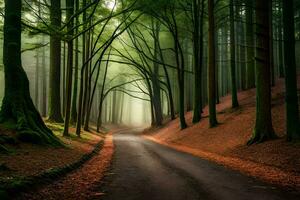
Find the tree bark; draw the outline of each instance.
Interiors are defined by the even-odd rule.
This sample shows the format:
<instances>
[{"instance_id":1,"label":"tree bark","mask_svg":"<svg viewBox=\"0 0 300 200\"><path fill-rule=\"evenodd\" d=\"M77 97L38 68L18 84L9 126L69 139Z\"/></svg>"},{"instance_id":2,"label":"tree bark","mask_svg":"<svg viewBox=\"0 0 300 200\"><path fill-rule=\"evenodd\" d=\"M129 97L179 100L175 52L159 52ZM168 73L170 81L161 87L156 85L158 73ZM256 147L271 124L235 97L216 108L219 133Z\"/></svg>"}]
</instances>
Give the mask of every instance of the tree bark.
<instances>
[{"instance_id":1,"label":"tree bark","mask_svg":"<svg viewBox=\"0 0 300 200\"><path fill-rule=\"evenodd\" d=\"M209 113L209 121L210 127L214 127L218 125L216 114L216 77L215 48L215 30L214 25L215 27L214 8L214 0L208 0L208 18L209 22L208 43L208 72L208 93Z\"/></svg>"},{"instance_id":2,"label":"tree bark","mask_svg":"<svg viewBox=\"0 0 300 200\"><path fill-rule=\"evenodd\" d=\"M230 58L231 65L230 63L231 69L231 86L232 104L232 108L236 108L239 107L238 99L237 94L237 90L236 71L236 46L235 29L234 10L234 0L230 0L230 48L231 60Z\"/></svg>"},{"instance_id":3,"label":"tree bark","mask_svg":"<svg viewBox=\"0 0 300 200\"><path fill-rule=\"evenodd\" d=\"M285 97L286 103L286 117L287 133L287 137L288 141L300 140L300 134L299 111L298 103L297 84L297 71L296 67L295 46L295 34L294 11L294 6L292 0L283 0L283 12L284 36L285 62L285 68L286 98Z\"/></svg>"},{"instance_id":4,"label":"tree bark","mask_svg":"<svg viewBox=\"0 0 300 200\"><path fill-rule=\"evenodd\" d=\"M67 44L68 57L67 58L67 69L66 88L66 102L65 121L63 135L65 136L69 136L69 129L71 105L72 90L73 74L73 40L70 39L73 35L73 20L70 21L67 27L68 32L69 32ZM74 0L66 0L67 12L66 21L70 20L74 12Z\"/></svg>"},{"instance_id":5,"label":"tree bark","mask_svg":"<svg viewBox=\"0 0 300 200\"><path fill-rule=\"evenodd\" d=\"M256 95L256 120L252 138L248 141L248 145L264 142L264 141L276 138L276 136L272 125L271 106L271 77L270 54L270 36L269 31L270 27L269 24L270 0L263 1L259 0L256 0L256 52L256 78L257 82Z\"/></svg>"},{"instance_id":6,"label":"tree bark","mask_svg":"<svg viewBox=\"0 0 300 200\"><path fill-rule=\"evenodd\" d=\"M74 125L77 121L77 106L78 86L79 68L79 40L77 37L75 40L75 57L74 61L75 61L74 73L74 77L73 94L72 100L71 117L71 121ZM75 9L77 13L79 9L79 0L75 0ZM79 16L77 16L76 19L75 26L77 27L79 24ZM79 30L76 27L75 31L75 35L77 35Z\"/></svg>"},{"instance_id":7,"label":"tree bark","mask_svg":"<svg viewBox=\"0 0 300 200\"><path fill-rule=\"evenodd\" d=\"M53 122L62 123L63 121L61 110L61 94L60 90L61 72L61 40L60 36L56 32L52 32L50 38L50 69L49 92L49 115L48 119ZM51 27L55 30L59 30L61 26L61 0L51 0L50 13Z\"/></svg>"},{"instance_id":8,"label":"tree bark","mask_svg":"<svg viewBox=\"0 0 300 200\"><path fill-rule=\"evenodd\" d=\"M246 35L247 55L247 67L246 65L247 71L247 76L246 85L247 89L250 89L255 87L255 52L254 48L255 44L254 43L254 30L253 15L254 5L252 0L246 0Z\"/></svg>"}]
</instances>

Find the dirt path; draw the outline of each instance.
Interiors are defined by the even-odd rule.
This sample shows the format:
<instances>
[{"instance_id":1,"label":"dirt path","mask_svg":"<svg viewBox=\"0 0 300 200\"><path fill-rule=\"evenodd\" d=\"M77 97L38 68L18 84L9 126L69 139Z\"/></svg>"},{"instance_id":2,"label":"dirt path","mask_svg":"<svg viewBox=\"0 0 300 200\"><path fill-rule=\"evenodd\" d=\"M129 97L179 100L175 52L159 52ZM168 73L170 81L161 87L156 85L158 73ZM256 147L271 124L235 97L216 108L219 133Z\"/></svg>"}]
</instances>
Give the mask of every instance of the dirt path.
<instances>
[{"instance_id":1,"label":"dirt path","mask_svg":"<svg viewBox=\"0 0 300 200\"><path fill-rule=\"evenodd\" d=\"M106 185L98 189L106 194L100 199L109 200L191 200L197 199L206 200L218 199L223 200L254 200L287 200L300 199L300 194L289 193L236 172L197 157L171 149L137 136L133 131L125 131L120 134L114 134L115 151L111 173L106 179Z\"/></svg>"}]
</instances>

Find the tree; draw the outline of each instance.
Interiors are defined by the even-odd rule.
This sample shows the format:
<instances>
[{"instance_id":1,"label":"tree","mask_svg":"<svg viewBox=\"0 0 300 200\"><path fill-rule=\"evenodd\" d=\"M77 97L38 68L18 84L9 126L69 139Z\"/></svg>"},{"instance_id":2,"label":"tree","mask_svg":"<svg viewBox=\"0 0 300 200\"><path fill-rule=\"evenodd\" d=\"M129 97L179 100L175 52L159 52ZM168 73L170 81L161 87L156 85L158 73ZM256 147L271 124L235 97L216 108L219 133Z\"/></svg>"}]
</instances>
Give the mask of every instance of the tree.
<instances>
[{"instance_id":1,"label":"tree","mask_svg":"<svg viewBox=\"0 0 300 200\"><path fill-rule=\"evenodd\" d=\"M284 45L285 54L284 52L285 58L285 72L286 96L285 101L286 99L286 117L287 133L287 137L288 141L300 140L300 135L299 112L298 102L297 87L297 72L296 68L295 45L295 34L294 11L294 5L292 0L282 0L283 7L283 11Z\"/></svg>"},{"instance_id":2,"label":"tree","mask_svg":"<svg viewBox=\"0 0 300 200\"><path fill-rule=\"evenodd\" d=\"M271 77L270 54L270 37L269 30L270 26L269 19L269 13L271 9L269 0L264 1L256 0L256 79L257 83L256 94L256 120L252 138L248 141L248 145L256 143L264 142L264 141L276 138L276 136L272 125L271 106Z\"/></svg>"},{"instance_id":3,"label":"tree","mask_svg":"<svg viewBox=\"0 0 300 200\"><path fill-rule=\"evenodd\" d=\"M197 123L201 120L202 106L202 76L203 54L203 40L204 8L204 0L193 0L193 37L194 59L194 104L193 123Z\"/></svg>"},{"instance_id":4,"label":"tree","mask_svg":"<svg viewBox=\"0 0 300 200\"><path fill-rule=\"evenodd\" d=\"M35 107L30 96L29 87L29 81L25 72L22 66L21 55L21 20L22 0L17 0L13 1L9 0L5 0L5 12L4 33L3 60L5 72L5 94L0 114L0 123L9 123L13 122L19 139L26 142L30 142L44 144L59 145L60 143L58 139L54 135L51 130L47 128Z\"/></svg>"},{"instance_id":5,"label":"tree","mask_svg":"<svg viewBox=\"0 0 300 200\"><path fill-rule=\"evenodd\" d=\"M74 19L72 18L74 11L74 0L66 0L67 11L66 12L66 22L70 21L67 26L68 35L67 36L68 55L67 60L67 69L66 88L66 102L65 121L63 135L68 137L69 133L69 128L70 118L71 112L70 114L71 108L72 91L73 73L73 39L72 41L73 33L73 21Z\"/></svg>"},{"instance_id":6,"label":"tree","mask_svg":"<svg viewBox=\"0 0 300 200\"><path fill-rule=\"evenodd\" d=\"M77 103L78 89L78 85L79 67L79 40L78 36L75 40L75 57L74 61L75 61L74 73L74 77L73 94L72 100L71 117L71 122L74 123L77 121ZM75 22L75 27L76 27L75 31L75 35L77 35L79 32L79 27L78 29L79 21L79 15L77 15ZM75 12L77 13L79 10L79 0L75 0Z\"/></svg>"},{"instance_id":7,"label":"tree","mask_svg":"<svg viewBox=\"0 0 300 200\"><path fill-rule=\"evenodd\" d=\"M239 106L237 94L236 67L236 44L235 39L236 41L235 34L235 30L234 11L234 0L230 0L230 53L231 57L230 61L231 71L231 82L232 108L240 107Z\"/></svg>"},{"instance_id":8,"label":"tree","mask_svg":"<svg viewBox=\"0 0 300 200\"><path fill-rule=\"evenodd\" d=\"M61 0L51 0L50 13L51 27L52 29L50 35L50 65L49 98L49 115L48 120L55 122L62 123L63 121L61 110L61 95L60 91L61 69L61 42L60 33L55 32L60 29L61 25Z\"/></svg>"},{"instance_id":9,"label":"tree","mask_svg":"<svg viewBox=\"0 0 300 200\"><path fill-rule=\"evenodd\" d=\"M253 7L254 5L252 0L246 0L246 35L247 55L247 67L246 65L247 72L246 85L247 89L254 88L255 86L255 62L254 35L254 29L253 16L253 12L254 8Z\"/></svg>"},{"instance_id":10,"label":"tree","mask_svg":"<svg viewBox=\"0 0 300 200\"><path fill-rule=\"evenodd\" d=\"M215 29L214 4L214 0L208 0L208 19L209 23L208 40L208 90L208 94L209 114L209 121L210 127L214 127L218 125L216 114L216 69L215 42Z\"/></svg>"}]
</instances>

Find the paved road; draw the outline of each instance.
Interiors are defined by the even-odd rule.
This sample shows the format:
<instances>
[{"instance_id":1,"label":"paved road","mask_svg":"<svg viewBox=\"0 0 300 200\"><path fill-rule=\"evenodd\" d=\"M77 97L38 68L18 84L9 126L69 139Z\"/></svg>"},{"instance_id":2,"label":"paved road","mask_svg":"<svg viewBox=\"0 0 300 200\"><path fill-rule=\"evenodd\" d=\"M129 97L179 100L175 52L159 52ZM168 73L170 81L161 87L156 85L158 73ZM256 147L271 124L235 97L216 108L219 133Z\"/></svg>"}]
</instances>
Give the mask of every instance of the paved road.
<instances>
[{"instance_id":1,"label":"paved road","mask_svg":"<svg viewBox=\"0 0 300 200\"><path fill-rule=\"evenodd\" d=\"M102 198L105 200L197 200L286 200L300 199L300 195L291 194L243 175L239 173L194 156L171 149L139 137L132 131L125 131L114 136L114 141L116 148L111 173L106 179L103 190L107 194Z\"/></svg>"}]
</instances>

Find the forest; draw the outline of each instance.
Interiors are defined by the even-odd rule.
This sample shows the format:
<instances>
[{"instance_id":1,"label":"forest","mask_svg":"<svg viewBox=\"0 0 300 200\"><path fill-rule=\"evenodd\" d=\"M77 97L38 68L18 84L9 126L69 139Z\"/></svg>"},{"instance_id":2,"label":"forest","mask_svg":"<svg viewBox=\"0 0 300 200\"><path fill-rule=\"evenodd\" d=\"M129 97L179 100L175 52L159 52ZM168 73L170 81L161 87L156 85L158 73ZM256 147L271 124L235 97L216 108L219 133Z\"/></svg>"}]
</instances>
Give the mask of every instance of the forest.
<instances>
[{"instance_id":1,"label":"forest","mask_svg":"<svg viewBox=\"0 0 300 200\"><path fill-rule=\"evenodd\" d=\"M0 198L13 199L12 194L21 193L20 199L57 199L61 195L71 195L61 199L73 199L71 192L80 199L98 199L103 194L98 192L92 196L80 196L84 188L70 192L65 189L56 193L56 198L48 196L50 189L40 195L28 192L28 187L41 184L48 187L43 178L59 180L61 176L68 177L72 173L84 178L83 172L76 171L79 166L90 167L99 173L98 182L106 172L120 168L124 179L130 179L128 185L141 184L127 172L125 163L114 166L107 163L129 158L132 165L137 165L135 157L130 158L130 147L121 142L127 140L128 145L133 141L154 149L161 149L152 143L185 152L197 157L224 165L264 182L278 186L282 192L274 193L267 190L261 191L256 195L267 195L268 198L297 199L300 192L300 150L299 146L300 136L300 0L83 0L0 0L0 194ZM158 198L153 195L151 199L196 199L192 192L180 192L189 196L183 197L174 193L174 197L164 196L168 190L157 192ZM220 199L239 199L243 196L253 200L252 192L230 196L224 191ZM112 193L107 199L123 199L118 189L112 190L109 184L103 187ZM126 199L149 199L147 191L136 189L143 195L137 198L130 189ZM242 159L240 167L228 161L229 153L231 158ZM147 154L137 147L131 151L146 158ZM220 158L202 155L202 151L217 154ZM248 169L259 164L258 170L247 171L245 165L249 161ZM292 187L293 195L281 188ZM161 174L167 180L172 179L171 174ZM111 178L114 184L127 184ZM174 178L174 184L185 180ZM73 165L80 157L83 161ZM55 158L45 159L53 154ZM142 170L140 177L148 170ZM87 155L94 158L82 158ZM38 164L46 160L47 164ZM40 187L34 186L38 192Z\"/></svg>"}]
</instances>

